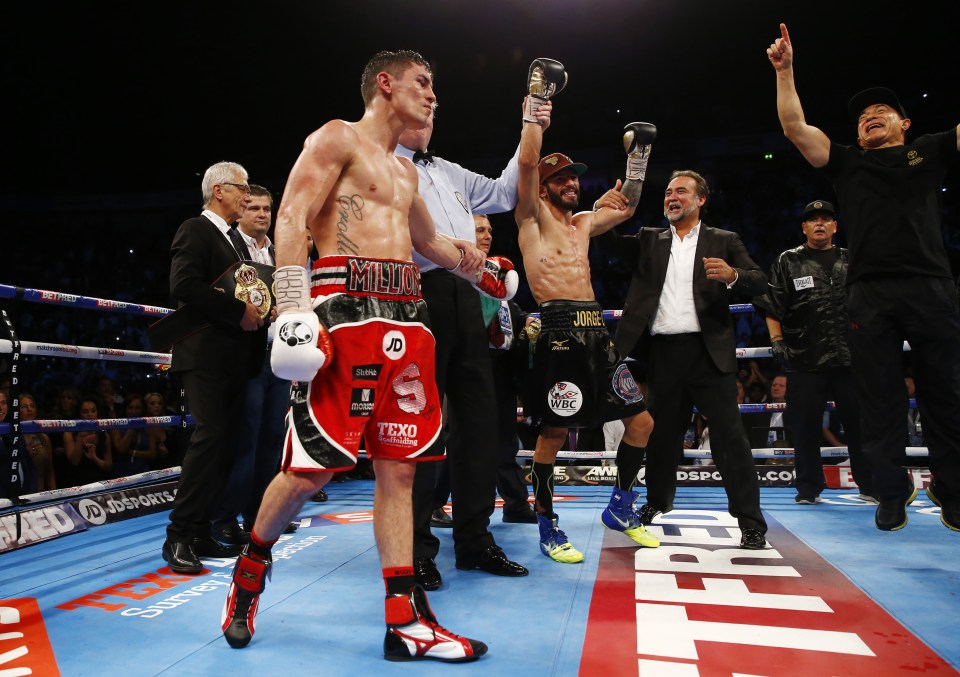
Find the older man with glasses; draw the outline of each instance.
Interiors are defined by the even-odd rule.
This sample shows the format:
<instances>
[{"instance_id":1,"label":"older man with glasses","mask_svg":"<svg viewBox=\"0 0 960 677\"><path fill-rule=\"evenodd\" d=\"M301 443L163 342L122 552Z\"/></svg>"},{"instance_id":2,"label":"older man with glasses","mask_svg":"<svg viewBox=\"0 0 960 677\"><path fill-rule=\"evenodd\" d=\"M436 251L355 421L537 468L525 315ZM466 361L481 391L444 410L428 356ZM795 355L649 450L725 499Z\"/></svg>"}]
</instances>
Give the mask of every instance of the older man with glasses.
<instances>
[{"instance_id":1,"label":"older man with glasses","mask_svg":"<svg viewBox=\"0 0 960 677\"><path fill-rule=\"evenodd\" d=\"M242 216L251 199L246 170L237 163L221 162L206 169L202 182L204 209L200 216L186 220L177 231L171 249L171 294L181 318L202 317L203 322L182 333L173 344L171 372L180 376L196 426L183 458L181 476L162 554L173 572L198 575L203 569L200 557L230 557L239 555L243 546L222 544L211 536L211 520L219 497L227 480L243 414L247 379L258 373L265 355L266 330L263 310L239 295L225 290L223 273L247 257L235 247L229 236L230 226Z\"/></svg>"}]
</instances>

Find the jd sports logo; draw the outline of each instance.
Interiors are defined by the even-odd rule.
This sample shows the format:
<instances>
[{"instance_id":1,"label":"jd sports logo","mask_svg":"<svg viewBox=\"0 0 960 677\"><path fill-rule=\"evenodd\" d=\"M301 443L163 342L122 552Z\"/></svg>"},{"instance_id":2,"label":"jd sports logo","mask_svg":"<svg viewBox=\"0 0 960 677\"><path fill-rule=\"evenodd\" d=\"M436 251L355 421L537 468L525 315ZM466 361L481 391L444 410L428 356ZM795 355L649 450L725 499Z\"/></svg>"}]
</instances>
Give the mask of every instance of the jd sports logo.
<instances>
[{"instance_id":1,"label":"jd sports logo","mask_svg":"<svg viewBox=\"0 0 960 677\"><path fill-rule=\"evenodd\" d=\"M382 346L384 354L390 359L395 361L401 359L404 355L406 351L406 347L404 335L400 331L392 330L384 335Z\"/></svg>"}]
</instances>

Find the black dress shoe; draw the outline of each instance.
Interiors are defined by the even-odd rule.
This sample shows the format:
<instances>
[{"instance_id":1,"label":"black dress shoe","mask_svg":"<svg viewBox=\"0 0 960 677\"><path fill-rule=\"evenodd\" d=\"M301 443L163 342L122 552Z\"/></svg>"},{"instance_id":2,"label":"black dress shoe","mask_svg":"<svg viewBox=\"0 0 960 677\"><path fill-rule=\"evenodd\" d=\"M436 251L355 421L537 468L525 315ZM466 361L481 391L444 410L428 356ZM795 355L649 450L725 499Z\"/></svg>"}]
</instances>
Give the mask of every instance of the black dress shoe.
<instances>
[{"instance_id":1,"label":"black dress shoe","mask_svg":"<svg viewBox=\"0 0 960 677\"><path fill-rule=\"evenodd\" d=\"M442 578L433 558L427 557L418 557L414 559L414 573L416 581L423 589L430 591L435 590L441 587L442 583Z\"/></svg>"},{"instance_id":2,"label":"black dress shoe","mask_svg":"<svg viewBox=\"0 0 960 677\"><path fill-rule=\"evenodd\" d=\"M900 496L892 497L881 496L875 515L875 524L878 529L886 531L896 531L905 527L908 520L906 508L913 502L917 495L917 491L911 479L908 476L905 480L903 491Z\"/></svg>"},{"instance_id":3,"label":"black dress shoe","mask_svg":"<svg viewBox=\"0 0 960 677\"><path fill-rule=\"evenodd\" d=\"M317 490L317 492L311 497L311 501L316 502L328 502L328 496L324 489L322 488Z\"/></svg>"},{"instance_id":4,"label":"black dress shoe","mask_svg":"<svg viewBox=\"0 0 960 677\"><path fill-rule=\"evenodd\" d=\"M289 523L284 529L282 533L285 534L291 534L296 533L300 526L300 524L297 520Z\"/></svg>"},{"instance_id":5,"label":"black dress shoe","mask_svg":"<svg viewBox=\"0 0 960 677\"><path fill-rule=\"evenodd\" d=\"M214 539L220 543L243 546L250 542L250 537L249 533L240 528L239 524L236 521L223 523L216 523L212 526L211 531Z\"/></svg>"},{"instance_id":6,"label":"black dress shoe","mask_svg":"<svg viewBox=\"0 0 960 677\"><path fill-rule=\"evenodd\" d=\"M442 528L452 528L453 524L452 517L446 513L446 512L442 507L432 511L430 521L431 527Z\"/></svg>"},{"instance_id":7,"label":"black dress shoe","mask_svg":"<svg viewBox=\"0 0 960 677\"><path fill-rule=\"evenodd\" d=\"M537 524L537 519L535 511L528 504L518 509L504 509L502 519L503 523L520 523Z\"/></svg>"},{"instance_id":8,"label":"black dress shoe","mask_svg":"<svg viewBox=\"0 0 960 677\"><path fill-rule=\"evenodd\" d=\"M162 557L168 564L170 569L176 573L185 574L198 574L202 572L203 566L196 553L192 545L186 543L172 542L168 540L164 542L162 549Z\"/></svg>"},{"instance_id":9,"label":"black dress shoe","mask_svg":"<svg viewBox=\"0 0 960 677\"><path fill-rule=\"evenodd\" d=\"M244 545L238 545L221 543L211 536L207 536L194 539L193 548L197 555L201 557L222 558L230 558L239 556L243 550Z\"/></svg>"},{"instance_id":10,"label":"black dress shoe","mask_svg":"<svg viewBox=\"0 0 960 677\"><path fill-rule=\"evenodd\" d=\"M529 572L525 567L508 559L502 549L496 545L492 545L483 551L477 558L461 559L457 561L456 568L463 570L481 570L498 576L515 577L526 576Z\"/></svg>"},{"instance_id":11,"label":"black dress shoe","mask_svg":"<svg viewBox=\"0 0 960 677\"><path fill-rule=\"evenodd\" d=\"M756 550L763 550L766 546L766 542L763 533L757 529L742 529L742 535L740 547L743 549Z\"/></svg>"}]
</instances>

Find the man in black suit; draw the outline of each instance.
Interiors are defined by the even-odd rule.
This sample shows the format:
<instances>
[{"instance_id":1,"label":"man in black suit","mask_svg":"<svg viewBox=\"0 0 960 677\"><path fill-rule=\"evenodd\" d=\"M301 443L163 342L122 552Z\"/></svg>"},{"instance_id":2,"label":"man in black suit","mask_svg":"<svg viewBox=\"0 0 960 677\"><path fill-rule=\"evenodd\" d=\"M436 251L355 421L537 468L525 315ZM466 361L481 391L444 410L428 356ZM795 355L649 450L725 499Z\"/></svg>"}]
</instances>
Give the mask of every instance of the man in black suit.
<instances>
[{"instance_id":1,"label":"man in black suit","mask_svg":"<svg viewBox=\"0 0 960 677\"><path fill-rule=\"evenodd\" d=\"M537 523L536 514L530 505L525 472L515 460L520 447L517 429L517 406L520 374L525 371L527 356L527 343L517 341L519 333L535 319L512 301L503 301L481 297L481 306L489 340L491 367L495 389L497 424L496 448L498 453L497 472L497 491L504 502L502 520L508 523ZM493 237L489 216L482 214L474 214L477 247L489 256Z\"/></svg>"},{"instance_id":2,"label":"man in black suit","mask_svg":"<svg viewBox=\"0 0 960 677\"><path fill-rule=\"evenodd\" d=\"M766 525L759 506L759 487L754 463L737 404L735 333L729 307L731 292L755 295L767 290L767 277L751 259L737 234L703 225L699 214L708 197L707 181L695 171L683 170L672 173L665 195L664 214L671 226L667 229L642 228L636 236L620 236L611 231L596 239L602 248L633 262L634 272L615 340L618 352L644 358L649 379L651 410L656 423L647 446L647 503L641 510L641 520L648 525L657 513L672 510L676 484L676 470L693 404L710 420L712 455L723 478L730 513L738 519L742 533L741 548L764 549Z\"/></svg>"},{"instance_id":3,"label":"man in black suit","mask_svg":"<svg viewBox=\"0 0 960 677\"><path fill-rule=\"evenodd\" d=\"M230 472L244 405L247 379L259 372L264 356L266 333L259 308L214 284L227 269L243 259L228 235L232 223L241 217L251 198L246 169L235 163L221 162L207 168L202 181L203 215L186 220L179 228L171 248L171 294L178 307L189 306L209 323L173 345L171 372L179 375L186 393L188 405L196 425L182 463L181 476L161 555L176 573L197 574L203 571L199 556L226 557L239 555L242 546L224 546L211 536L210 525L217 501Z\"/></svg>"}]
</instances>

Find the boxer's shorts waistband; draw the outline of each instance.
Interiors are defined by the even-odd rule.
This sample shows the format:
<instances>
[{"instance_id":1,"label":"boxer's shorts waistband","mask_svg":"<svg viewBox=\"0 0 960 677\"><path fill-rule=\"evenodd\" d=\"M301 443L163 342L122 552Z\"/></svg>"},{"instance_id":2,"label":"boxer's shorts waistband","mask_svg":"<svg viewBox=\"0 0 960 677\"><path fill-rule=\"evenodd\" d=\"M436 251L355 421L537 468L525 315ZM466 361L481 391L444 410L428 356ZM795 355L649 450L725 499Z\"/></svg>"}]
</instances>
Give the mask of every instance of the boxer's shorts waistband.
<instances>
[{"instance_id":1,"label":"boxer's shorts waistband","mask_svg":"<svg viewBox=\"0 0 960 677\"><path fill-rule=\"evenodd\" d=\"M419 268L412 261L344 256L326 256L319 259L314 263L311 273L311 297L325 296L337 293L345 293L361 296L372 296L391 300L412 301L422 299Z\"/></svg>"},{"instance_id":2,"label":"boxer's shorts waistband","mask_svg":"<svg viewBox=\"0 0 960 677\"><path fill-rule=\"evenodd\" d=\"M568 331L572 330L585 331L592 331L607 330L601 306L595 301L579 301L554 300L545 302L540 305L540 317L543 331Z\"/></svg>"}]
</instances>

